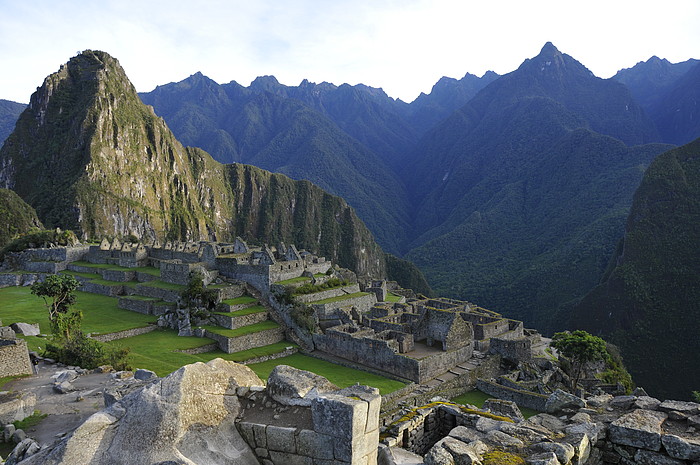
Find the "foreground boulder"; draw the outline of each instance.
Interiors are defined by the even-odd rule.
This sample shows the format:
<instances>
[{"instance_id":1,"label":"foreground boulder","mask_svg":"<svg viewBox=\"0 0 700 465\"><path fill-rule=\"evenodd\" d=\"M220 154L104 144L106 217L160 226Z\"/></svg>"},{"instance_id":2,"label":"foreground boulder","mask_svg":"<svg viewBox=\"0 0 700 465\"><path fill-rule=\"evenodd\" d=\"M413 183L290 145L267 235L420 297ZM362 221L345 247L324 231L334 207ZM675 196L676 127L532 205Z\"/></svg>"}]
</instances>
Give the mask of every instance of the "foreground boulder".
<instances>
[{"instance_id":1,"label":"foreground boulder","mask_svg":"<svg viewBox=\"0 0 700 465\"><path fill-rule=\"evenodd\" d=\"M41 450L22 464L66 465L73 464L109 465L168 462L203 465L258 464L255 456L236 429L234 421L240 410L240 402L235 394L237 386L261 386L265 383L248 367L219 359L206 363L197 363L183 367L168 376L126 396L108 408L93 415L65 439L52 448Z\"/></svg>"}]
</instances>

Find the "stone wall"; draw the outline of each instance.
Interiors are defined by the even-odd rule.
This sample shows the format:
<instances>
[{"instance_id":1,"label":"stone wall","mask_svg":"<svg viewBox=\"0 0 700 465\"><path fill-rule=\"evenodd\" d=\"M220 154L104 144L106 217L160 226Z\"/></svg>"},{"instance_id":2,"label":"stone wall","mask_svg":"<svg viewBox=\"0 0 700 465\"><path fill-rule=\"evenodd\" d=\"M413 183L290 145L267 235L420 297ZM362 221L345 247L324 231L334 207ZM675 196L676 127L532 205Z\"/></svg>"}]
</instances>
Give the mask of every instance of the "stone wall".
<instances>
[{"instance_id":1,"label":"stone wall","mask_svg":"<svg viewBox=\"0 0 700 465\"><path fill-rule=\"evenodd\" d=\"M33 368L29 356L26 341L22 339L0 339L0 377L33 374Z\"/></svg>"},{"instance_id":2,"label":"stone wall","mask_svg":"<svg viewBox=\"0 0 700 465\"><path fill-rule=\"evenodd\" d=\"M238 264L235 259L217 258L216 264L221 275L237 280L244 281L249 283L261 291L265 291L269 290L271 282L269 267L243 264Z\"/></svg>"},{"instance_id":3,"label":"stone wall","mask_svg":"<svg viewBox=\"0 0 700 465\"><path fill-rule=\"evenodd\" d=\"M136 271L131 271L109 270L105 269L100 271L103 279L108 281L125 282L132 281L136 279Z\"/></svg>"},{"instance_id":4,"label":"stone wall","mask_svg":"<svg viewBox=\"0 0 700 465\"><path fill-rule=\"evenodd\" d=\"M512 401L520 406L530 408L542 412L546 411L545 406L548 397L540 394L529 391L516 389L498 384L494 382L482 379L477 380L477 388L481 391L494 397L500 399Z\"/></svg>"},{"instance_id":5,"label":"stone wall","mask_svg":"<svg viewBox=\"0 0 700 465\"><path fill-rule=\"evenodd\" d=\"M212 317L218 326L230 329L235 329L261 322L267 320L269 316L267 312L258 312L240 316L232 316L217 314L213 314Z\"/></svg>"},{"instance_id":6,"label":"stone wall","mask_svg":"<svg viewBox=\"0 0 700 465\"><path fill-rule=\"evenodd\" d=\"M93 282L83 282L79 289L84 292L98 294L115 297L126 294L125 285L106 285Z\"/></svg>"},{"instance_id":7,"label":"stone wall","mask_svg":"<svg viewBox=\"0 0 700 465\"><path fill-rule=\"evenodd\" d=\"M352 284L352 285L326 290L311 294L300 295L296 295L295 300L306 304L310 302L315 301L341 296L347 294L359 293L360 289L359 284Z\"/></svg>"},{"instance_id":8,"label":"stone wall","mask_svg":"<svg viewBox=\"0 0 700 465\"><path fill-rule=\"evenodd\" d=\"M277 465L368 465L377 463L377 451L379 440L379 410L381 401L377 389L362 386L353 386L334 393L322 394L312 400L310 407L294 407L298 420L294 424L278 425L273 422L256 423L243 420L237 424L240 434L253 450L262 463ZM278 404L263 391L251 390L244 394L257 405L262 404L274 407ZM282 406L280 410L284 411L287 407Z\"/></svg>"},{"instance_id":9,"label":"stone wall","mask_svg":"<svg viewBox=\"0 0 700 465\"><path fill-rule=\"evenodd\" d=\"M163 300L167 302L177 302L180 297L179 291L167 289L160 288L152 286L142 285L137 285L136 289L138 294L143 296L150 297Z\"/></svg>"},{"instance_id":10,"label":"stone wall","mask_svg":"<svg viewBox=\"0 0 700 465\"><path fill-rule=\"evenodd\" d=\"M310 304L319 315L320 319L327 315L332 315L334 310L340 307L356 307L361 313L369 310L376 302L376 296L373 294L366 294L350 298L340 301L323 304L318 304L312 303Z\"/></svg>"},{"instance_id":11,"label":"stone wall","mask_svg":"<svg viewBox=\"0 0 700 465\"><path fill-rule=\"evenodd\" d=\"M154 314L154 300L145 300L126 297L119 297L118 304L119 308L136 312L144 314Z\"/></svg>"},{"instance_id":12,"label":"stone wall","mask_svg":"<svg viewBox=\"0 0 700 465\"><path fill-rule=\"evenodd\" d=\"M473 347L471 344L454 350L443 352L418 360L418 370L419 372L417 382L421 383L430 380L454 367L454 366L467 360L472 356L473 351Z\"/></svg>"},{"instance_id":13,"label":"stone wall","mask_svg":"<svg viewBox=\"0 0 700 465\"><path fill-rule=\"evenodd\" d=\"M207 330L205 332L205 337L209 338L217 342L222 351L229 353L239 352L254 347L260 347L279 342L284 339L284 327L277 328L261 331L232 338L220 335Z\"/></svg>"},{"instance_id":14,"label":"stone wall","mask_svg":"<svg viewBox=\"0 0 700 465\"><path fill-rule=\"evenodd\" d=\"M512 362L525 361L529 361L532 357L531 340L527 338L513 339L504 339L500 338L491 338L489 352L500 355L504 358Z\"/></svg>"},{"instance_id":15,"label":"stone wall","mask_svg":"<svg viewBox=\"0 0 700 465\"><path fill-rule=\"evenodd\" d=\"M90 335L91 338L101 342L107 342L115 340L122 339L139 335L149 333L159 328L155 325L148 325L150 326L137 328L112 333L95 335Z\"/></svg>"},{"instance_id":16,"label":"stone wall","mask_svg":"<svg viewBox=\"0 0 700 465\"><path fill-rule=\"evenodd\" d=\"M0 288L4 287L17 286L21 285L21 279L22 275L18 273L0 273Z\"/></svg>"}]
</instances>

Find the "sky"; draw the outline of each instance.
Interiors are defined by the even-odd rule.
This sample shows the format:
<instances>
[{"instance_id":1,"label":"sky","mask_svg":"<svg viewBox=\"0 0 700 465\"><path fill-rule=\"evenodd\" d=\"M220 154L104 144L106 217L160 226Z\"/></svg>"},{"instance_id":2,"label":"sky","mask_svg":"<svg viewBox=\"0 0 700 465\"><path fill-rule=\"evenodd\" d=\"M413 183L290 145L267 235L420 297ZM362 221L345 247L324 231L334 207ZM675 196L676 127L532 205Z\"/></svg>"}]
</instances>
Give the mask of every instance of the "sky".
<instances>
[{"instance_id":1,"label":"sky","mask_svg":"<svg viewBox=\"0 0 700 465\"><path fill-rule=\"evenodd\" d=\"M389 96L411 102L422 92L428 93L442 75L459 79L467 73L480 76L490 69L502 75L514 70L527 58L535 57L547 40L585 65L598 77L607 78L655 55L675 63L700 56L700 0L590 0L586 2L563 0L232 0L95 0L0 0L0 98L25 103L47 76L85 48L105 51L118 59L138 91L147 93L159 85L182 80L199 71L221 84L234 81L246 86L259 75L274 75L283 85L298 85L301 81L361 84L382 88Z\"/></svg>"}]
</instances>

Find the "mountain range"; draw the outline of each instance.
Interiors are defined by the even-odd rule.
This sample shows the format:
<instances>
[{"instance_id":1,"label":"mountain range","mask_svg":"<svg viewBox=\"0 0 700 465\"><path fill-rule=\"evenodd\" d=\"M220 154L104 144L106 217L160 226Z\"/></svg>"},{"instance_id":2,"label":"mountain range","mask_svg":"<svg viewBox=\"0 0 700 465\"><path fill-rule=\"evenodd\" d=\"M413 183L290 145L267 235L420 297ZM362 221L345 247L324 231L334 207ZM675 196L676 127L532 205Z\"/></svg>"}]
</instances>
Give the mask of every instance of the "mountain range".
<instances>
[{"instance_id":1,"label":"mountain range","mask_svg":"<svg viewBox=\"0 0 700 465\"><path fill-rule=\"evenodd\" d=\"M167 231L180 238L244 236L295 242L369 274L399 273L428 294L429 288L408 261L385 255L379 247L415 262L438 294L472 301L515 318L548 333L583 323L586 295L612 274L610 260L625 232L633 196L651 162L661 154L700 136L696 103L700 86L700 64L697 59L675 64L653 57L608 79L597 78L583 65L548 42L535 57L525 60L519 68L503 76L489 72L480 77L467 74L461 79L442 78L429 92L408 103L388 97L380 88L303 81L299 86L283 86L272 76L259 77L246 88L234 81L220 85L200 73L138 95L152 110L140 103L122 70L103 52L84 52L47 81L43 87L72 82L65 92L39 90L0 153L0 178L36 209L45 225L64 224L80 227L87 234L132 232L151 237ZM97 90L80 76L96 72ZM257 170L248 164L284 174L299 181ZM345 199L347 203L316 188L314 184ZM27 180L41 172L38 184ZM321 223L321 236L311 223ZM184 148L179 141L198 148Z\"/></svg>"},{"instance_id":2,"label":"mountain range","mask_svg":"<svg viewBox=\"0 0 700 465\"><path fill-rule=\"evenodd\" d=\"M284 86L271 76L258 77L248 88L234 82L220 85L198 73L178 83L167 84L139 96L167 121L177 138L210 151L218 160L247 162L300 179L308 179L348 200L384 248L415 261L439 294L472 300L547 330L557 329L563 320L553 317L597 284L621 234L633 193L653 157L673 146L664 144L659 125L638 102L632 89L618 79L599 79L581 64L548 42L537 56L527 60L516 70L502 77L490 72L479 78L468 73L460 80L444 78L410 104L389 98L380 88L303 81L299 86ZM678 80L691 73L695 63L691 60L680 66L670 65ZM642 63L625 72L641 81L650 73ZM678 82L668 80L657 84L671 91ZM379 188L368 187L381 179ZM305 124L296 123L303 116Z\"/></svg>"},{"instance_id":3,"label":"mountain range","mask_svg":"<svg viewBox=\"0 0 700 465\"><path fill-rule=\"evenodd\" d=\"M77 230L84 239L133 234L145 240L231 240L238 235L256 243L263 241L273 245L283 241L322 255L363 275L387 276L386 257L367 228L343 199L329 194L307 181L294 181L285 176L240 163L223 165L199 148L183 147L174 137L164 121L142 102L117 60L103 52L88 50L73 58L57 72L47 77L19 118L14 131L0 150L0 187L10 188L35 209L44 226ZM422 277L417 271L405 276ZM426 283L415 282L419 289Z\"/></svg>"}]
</instances>

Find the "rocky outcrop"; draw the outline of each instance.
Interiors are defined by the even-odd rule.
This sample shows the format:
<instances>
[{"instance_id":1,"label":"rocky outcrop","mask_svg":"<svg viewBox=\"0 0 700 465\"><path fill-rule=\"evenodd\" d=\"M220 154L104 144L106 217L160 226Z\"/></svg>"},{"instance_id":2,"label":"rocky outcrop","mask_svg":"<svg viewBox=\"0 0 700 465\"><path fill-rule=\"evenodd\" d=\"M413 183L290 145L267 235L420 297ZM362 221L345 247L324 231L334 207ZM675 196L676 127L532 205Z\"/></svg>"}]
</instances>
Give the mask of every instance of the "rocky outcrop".
<instances>
[{"instance_id":1,"label":"rocky outcrop","mask_svg":"<svg viewBox=\"0 0 700 465\"><path fill-rule=\"evenodd\" d=\"M236 386L253 386L265 384L248 367L217 359L207 363L197 363L183 367L169 375L125 397L108 408L93 415L69 436L55 447L42 450L22 463L27 465L40 464L48 465L90 463L95 465L173 462L200 465L257 464L254 454L238 433L234 421L241 408L236 393Z\"/></svg>"},{"instance_id":2,"label":"rocky outcrop","mask_svg":"<svg viewBox=\"0 0 700 465\"><path fill-rule=\"evenodd\" d=\"M278 365L271 373L268 379L268 392L273 399L285 405L310 406L312 401L320 394L336 391L338 387L329 382L326 378L308 371L300 370L284 365Z\"/></svg>"},{"instance_id":3,"label":"rocky outcrop","mask_svg":"<svg viewBox=\"0 0 700 465\"><path fill-rule=\"evenodd\" d=\"M497 402L490 401L484 405L494 407L491 411L442 402L435 402L407 412L387 429L380 447L379 457L383 465L409 463L415 453L424 457L424 464L439 465L501 463L541 465L590 465L613 464L696 465L700 459L700 438L698 425L692 420L700 411L700 404L676 401L652 402L649 396L619 396L601 395L575 400L559 394L557 398L568 400L557 409L557 417L544 412L524 420L510 412L509 418L497 415L505 407ZM640 403L649 408L639 408ZM584 402L587 406L576 405Z\"/></svg>"}]
</instances>

